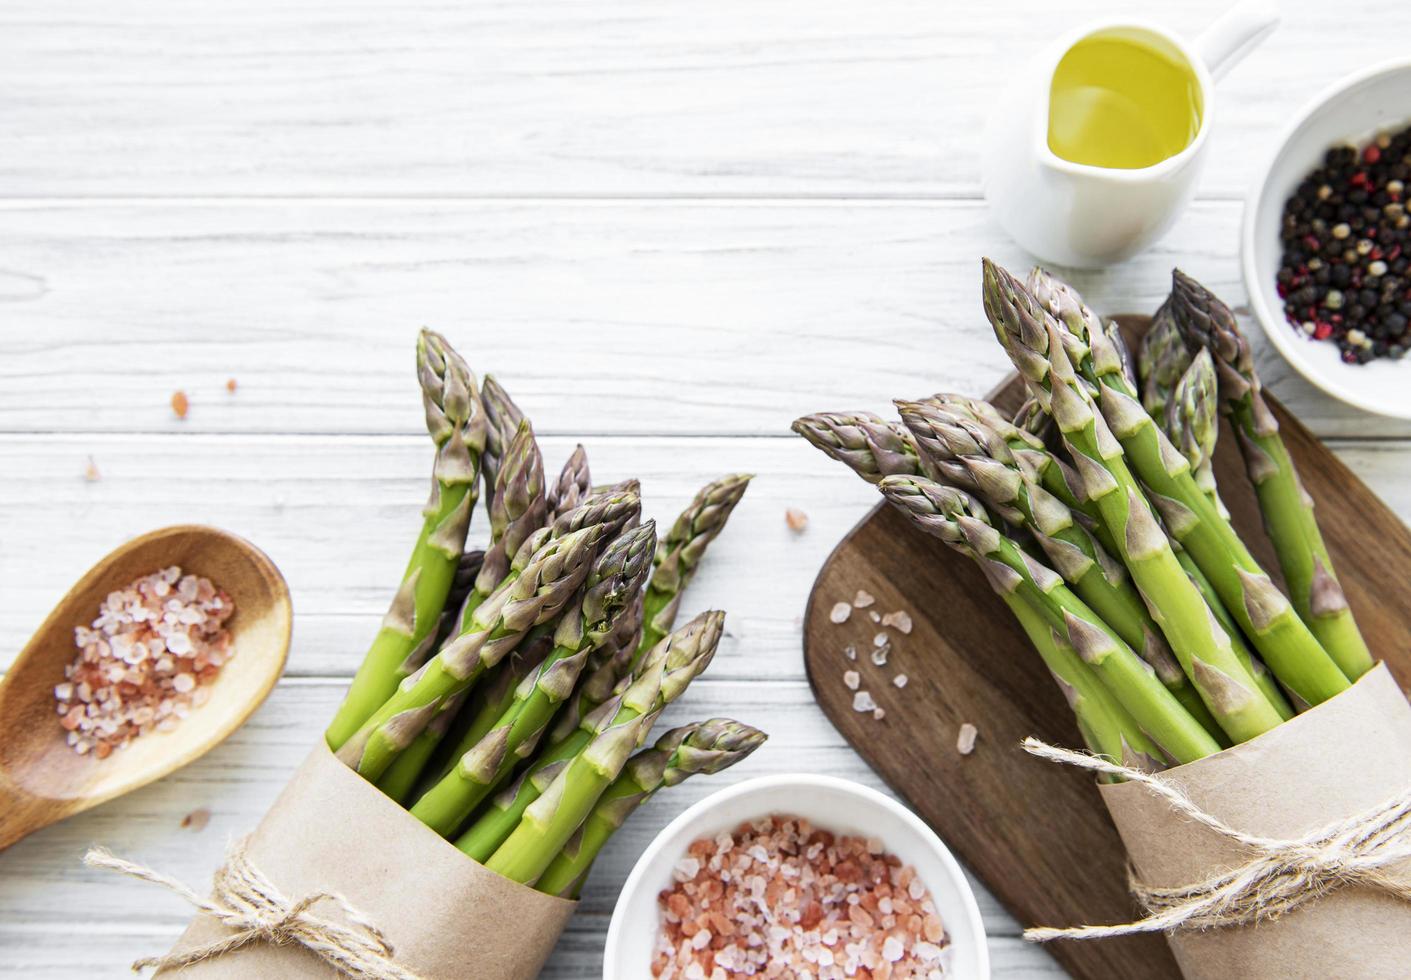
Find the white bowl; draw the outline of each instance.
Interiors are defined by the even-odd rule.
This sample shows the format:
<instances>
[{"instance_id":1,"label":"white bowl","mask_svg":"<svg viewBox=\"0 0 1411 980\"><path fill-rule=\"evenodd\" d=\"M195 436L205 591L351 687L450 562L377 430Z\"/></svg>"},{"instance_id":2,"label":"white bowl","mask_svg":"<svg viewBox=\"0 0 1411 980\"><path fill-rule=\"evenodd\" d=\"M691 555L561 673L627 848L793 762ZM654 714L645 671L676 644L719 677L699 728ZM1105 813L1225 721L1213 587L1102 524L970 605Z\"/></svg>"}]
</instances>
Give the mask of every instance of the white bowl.
<instances>
[{"instance_id":1,"label":"white bowl","mask_svg":"<svg viewBox=\"0 0 1411 980\"><path fill-rule=\"evenodd\" d=\"M1318 165L1329 146L1350 141L1361 145L1382 129L1397 129L1411 123L1411 61L1400 60L1376 66L1343 80L1323 93L1291 121L1261 180L1256 182L1246 201L1242 234L1243 275L1251 306L1268 339L1286 360L1313 384L1346 403L1371 412L1411 420L1411 355L1398 361L1379 359L1364 365L1343 364L1336 344L1308 339L1284 318L1283 303L1275 289L1281 254L1280 229L1284 204L1305 176Z\"/></svg>"},{"instance_id":2,"label":"white bowl","mask_svg":"<svg viewBox=\"0 0 1411 980\"><path fill-rule=\"evenodd\" d=\"M884 794L844 779L820 775L788 774L751 779L722 790L691 806L665 828L641 855L622 889L608 930L604 959L604 980L649 980L652 955L659 926L658 893L671 884L674 865L696 838L736 827L740 822L777 813L804 817L823 830L880 838L885 849L916 869L921 880L928 887L951 940L950 975L959 980L988 980L989 960L982 920L973 894L958 863L931 829L909 810Z\"/></svg>"}]
</instances>

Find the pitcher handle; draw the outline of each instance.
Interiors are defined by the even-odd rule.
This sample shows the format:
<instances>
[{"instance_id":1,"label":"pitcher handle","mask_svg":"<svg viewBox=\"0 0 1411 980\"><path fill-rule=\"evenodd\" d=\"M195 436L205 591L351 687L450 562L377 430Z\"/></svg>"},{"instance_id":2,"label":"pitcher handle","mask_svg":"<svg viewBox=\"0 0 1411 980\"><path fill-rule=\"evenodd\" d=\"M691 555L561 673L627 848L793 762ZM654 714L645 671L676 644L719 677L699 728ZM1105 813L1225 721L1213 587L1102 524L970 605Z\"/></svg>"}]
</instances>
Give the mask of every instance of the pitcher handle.
<instances>
[{"instance_id":1,"label":"pitcher handle","mask_svg":"<svg viewBox=\"0 0 1411 980\"><path fill-rule=\"evenodd\" d=\"M1242 0L1224 14L1196 38L1194 47L1206 65L1213 79L1218 81L1271 33L1279 24L1280 14L1275 0Z\"/></svg>"}]
</instances>

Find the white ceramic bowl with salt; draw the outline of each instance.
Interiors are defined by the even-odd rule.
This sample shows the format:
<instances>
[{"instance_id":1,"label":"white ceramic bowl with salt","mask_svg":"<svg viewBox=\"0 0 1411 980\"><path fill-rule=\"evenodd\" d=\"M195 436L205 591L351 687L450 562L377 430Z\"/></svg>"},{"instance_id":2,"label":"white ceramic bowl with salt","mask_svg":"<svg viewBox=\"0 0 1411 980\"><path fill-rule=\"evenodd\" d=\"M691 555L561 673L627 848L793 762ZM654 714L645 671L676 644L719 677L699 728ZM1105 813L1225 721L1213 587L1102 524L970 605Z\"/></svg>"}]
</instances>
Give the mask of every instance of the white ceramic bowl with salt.
<instances>
[{"instance_id":1,"label":"white ceramic bowl with salt","mask_svg":"<svg viewBox=\"0 0 1411 980\"><path fill-rule=\"evenodd\" d=\"M642 853L621 891L608 931L604 956L604 980L648 980L660 922L657 894L671 885L675 865L695 839L732 829L740 823L778 813L805 818L819 828L838 834L880 838L884 849L914 868L929 891L951 941L946 960L947 976L961 980L987 980L990 974L984 927L974 895L957 861L933 831L907 808L882 793L844 779L820 775L792 774L755 778L724 789L691 806L667 826Z\"/></svg>"},{"instance_id":2,"label":"white ceramic bowl with salt","mask_svg":"<svg viewBox=\"0 0 1411 980\"><path fill-rule=\"evenodd\" d=\"M1411 420L1411 356L1395 361L1383 358L1361 366L1343 363L1335 343L1310 340L1286 320L1275 282L1282 255L1280 236L1283 206L1309 172L1319 165L1329 147L1350 142L1360 146L1381 130L1398 130L1411 124L1411 60L1402 59L1373 67L1342 80L1316 98L1290 121L1268 166L1247 196L1242 233L1242 258L1245 283L1252 311L1272 344L1295 369L1316 386L1344 402L1370 412Z\"/></svg>"}]
</instances>

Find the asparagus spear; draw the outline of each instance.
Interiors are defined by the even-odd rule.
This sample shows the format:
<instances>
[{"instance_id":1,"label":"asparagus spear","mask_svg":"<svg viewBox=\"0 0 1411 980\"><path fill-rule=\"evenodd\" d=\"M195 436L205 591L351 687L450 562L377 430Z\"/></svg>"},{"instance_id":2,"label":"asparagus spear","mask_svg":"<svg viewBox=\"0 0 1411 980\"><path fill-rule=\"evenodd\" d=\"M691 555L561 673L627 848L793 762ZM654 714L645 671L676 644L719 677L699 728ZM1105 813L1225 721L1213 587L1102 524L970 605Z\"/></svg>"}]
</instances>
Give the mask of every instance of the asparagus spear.
<instances>
[{"instance_id":1,"label":"asparagus spear","mask_svg":"<svg viewBox=\"0 0 1411 980\"><path fill-rule=\"evenodd\" d=\"M641 657L671 631L677 615L681 598L708 546L721 531L747 488L752 475L736 474L727 476L706 485L679 516L668 533L658 542L653 572L647 588L644 604L644 630L637 652Z\"/></svg>"},{"instance_id":2,"label":"asparagus spear","mask_svg":"<svg viewBox=\"0 0 1411 980\"><path fill-rule=\"evenodd\" d=\"M1120 355L1110 337L1095 335L1088 355L1081 360L1086 379L1099 393L1101 414L1130 462L1140 475L1169 532L1184 547L1216 589L1226 607L1284 686L1306 704L1316 704L1346 689L1348 681L1251 554L1235 530L1194 481L1189 464L1142 407L1136 393L1120 369ZM1050 318L1056 333L1072 334ZM1082 347L1081 339L1063 342Z\"/></svg>"},{"instance_id":3,"label":"asparagus spear","mask_svg":"<svg viewBox=\"0 0 1411 980\"><path fill-rule=\"evenodd\" d=\"M977 419L949 409L946 395L928 402L897 402L903 420L942 480L981 498L994 513L1013 525L1029 527L1050 563L1115 633L1145 660L1191 715L1218 739L1223 733L1182 670L1136 589L1131 584L1122 566L1076 521L1072 510L1041 487L1019 465L1001 435Z\"/></svg>"},{"instance_id":4,"label":"asparagus spear","mask_svg":"<svg viewBox=\"0 0 1411 980\"><path fill-rule=\"evenodd\" d=\"M1213 453L1219 430L1216 409L1217 380L1213 361L1207 351L1201 351L1173 387L1161 419L1162 428L1171 441L1190 463L1192 476L1198 486L1225 518L1229 514L1219 496L1213 465Z\"/></svg>"},{"instance_id":5,"label":"asparagus spear","mask_svg":"<svg viewBox=\"0 0 1411 980\"><path fill-rule=\"evenodd\" d=\"M550 510L554 517L562 516L580 505L592 492L592 485L586 451L582 445L578 444L565 463L555 484L549 488L547 496Z\"/></svg>"},{"instance_id":6,"label":"asparagus spear","mask_svg":"<svg viewBox=\"0 0 1411 980\"><path fill-rule=\"evenodd\" d=\"M483 381L481 392L488 424L483 464L486 495L493 498L497 484L499 470L509 445L525 416L493 375L487 375Z\"/></svg>"},{"instance_id":7,"label":"asparagus spear","mask_svg":"<svg viewBox=\"0 0 1411 980\"><path fill-rule=\"evenodd\" d=\"M1205 348L1216 361L1223 407L1234 427L1250 479L1254 485L1266 526L1296 610L1347 678L1355 680L1374 666L1373 658L1358 629L1338 581L1315 516L1313 502L1301 482L1279 432L1278 423L1264 398L1250 348L1229 308L1197 282L1176 269L1171 304L1175 321L1189 346Z\"/></svg>"},{"instance_id":8,"label":"asparagus spear","mask_svg":"<svg viewBox=\"0 0 1411 980\"><path fill-rule=\"evenodd\" d=\"M487 435L487 421L472 372L463 360L440 335L423 329L417 343L418 378L422 386L427 428L436 446L432 494L423 512L425 520L395 598L326 733L327 744L337 751L393 692L410 669L403 669L407 662L426 657L421 645L430 643L461 557L477 492L478 471Z\"/></svg>"},{"instance_id":9,"label":"asparagus spear","mask_svg":"<svg viewBox=\"0 0 1411 980\"><path fill-rule=\"evenodd\" d=\"M1092 672L1065 637L1050 626L1042 614L1014 593L1000 593L1003 599L1048 667L1074 713L1080 733L1090 751L1120 764L1146 771L1158 771L1165 767L1160 747L1150 739L1123 705Z\"/></svg>"},{"instance_id":10,"label":"asparagus spear","mask_svg":"<svg viewBox=\"0 0 1411 980\"><path fill-rule=\"evenodd\" d=\"M1140 399L1152 418L1161 418L1176 384L1189 368L1192 358L1173 316L1169 299L1159 308L1140 343L1137 358L1140 378Z\"/></svg>"},{"instance_id":11,"label":"asparagus spear","mask_svg":"<svg viewBox=\"0 0 1411 980\"><path fill-rule=\"evenodd\" d=\"M535 885L539 891L576 899L581 884L605 843L637 809L662 788L674 786L695 774L716 774L745 758L768 739L764 732L727 719L714 719L673 729L662 736L652 748L640 752L629 759L620 776L607 788L573 837L552 860Z\"/></svg>"},{"instance_id":12,"label":"asparagus spear","mask_svg":"<svg viewBox=\"0 0 1411 980\"><path fill-rule=\"evenodd\" d=\"M385 794L402 803L412 790L423 768L459 711L464 697L448 702L409 747L378 781L378 786ZM433 635L434 642L427 647L428 653L448 640L458 630L459 610L470 590L483 560L484 551L474 550L461 555L450 592Z\"/></svg>"},{"instance_id":13,"label":"asparagus spear","mask_svg":"<svg viewBox=\"0 0 1411 980\"><path fill-rule=\"evenodd\" d=\"M591 655L588 674L556 718L548 736L550 744L557 744L571 735L585 717L618 691L620 683L631 676L632 666L641 636L643 608L641 593L625 614L620 617L609 640Z\"/></svg>"},{"instance_id":14,"label":"asparagus spear","mask_svg":"<svg viewBox=\"0 0 1411 980\"><path fill-rule=\"evenodd\" d=\"M801 417L793 422L792 429L825 454L847 465L869 482L876 483L884 476L892 474L915 475L921 472L917 449L911 436L904 427L867 412L827 412Z\"/></svg>"},{"instance_id":15,"label":"asparagus spear","mask_svg":"<svg viewBox=\"0 0 1411 980\"><path fill-rule=\"evenodd\" d=\"M540 774L579 755L597 735L610 726L619 725L644 715L654 715L677 698L712 659L723 631L724 612L705 612L663 639L644 657L630 684L583 719L579 727L566 737L544 749L519 782L494 798L456 842L457 847L478 861L485 863L515 829L529 806L542 794L550 781Z\"/></svg>"},{"instance_id":16,"label":"asparagus spear","mask_svg":"<svg viewBox=\"0 0 1411 980\"><path fill-rule=\"evenodd\" d=\"M548 506L545 495L541 454L528 419L522 419L504 449L499 464L490 501L491 544L472 590L463 605L462 620L463 627L474 612L497 587L509 572L510 562L530 535L544 525L548 517Z\"/></svg>"},{"instance_id":17,"label":"asparagus spear","mask_svg":"<svg viewBox=\"0 0 1411 980\"><path fill-rule=\"evenodd\" d=\"M1121 447L1077 374L1064 345L1065 332L1014 277L987 260L984 264L985 310L1000 341L1033 393L1054 419L1087 493L1182 667L1225 732L1240 743L1276 726L1282 720L1233 651L1229 638L1185 574L1128 466Z\"/></svg>"},{"instance_id":18,"label":"asparagus spear","mask_svg":"<svg viewBox=\"0 0 1411 980\"><path fill-rule=\"evenodd\" d=\"M618 536L602 551L589 574L582 595L561 618L554 638L554 649L535 672L523 681L502 717L477 744L461 756L456 766L411 808L411 814L445 837L453 833L517 762L534 749L559 706L571 696L591 651L610 636L618 619L631 604L645 580L656 540L655 525L650 521Z\"/></svg>"},{"instance_id":19,"label":"asparagus spear","mask_svg":"<svg viewBox=\"0 0 1411 980\"><path fill-rule=\"evenodd\" d=\"M480 675L514 649L528 630L557 616L583 583L602 535L602 526L591 526L540 545L520 573L506 580L472 615L470 627L400 685L398 689L338 752L339 757L369 780L376 781L402 750L406 749L447 699L469 687Z\"/></svg>"},{"instance_id":20,"label":"asparagus spear","mask_svg":"<svg viewBox=\"0 0 1411 980\"><path fill-rule=\"evenodd\" d=\"M983 506L969 494L921 477L890 476L878 485L886 499L922 529L976 560L994 589L1001 594L1013 594L1039 612L1053 629L1060 630L1079 655L1137 721L1143 731L1173 760L1183 764L1218 752L1222 746L1184 708L1156 676L1154 670L1131 650L1089 607L1063 584L1061 577L1029 556L991 524ZM1262 703L1256 693L1247 700Z\"/></svg>"}]
</instances>

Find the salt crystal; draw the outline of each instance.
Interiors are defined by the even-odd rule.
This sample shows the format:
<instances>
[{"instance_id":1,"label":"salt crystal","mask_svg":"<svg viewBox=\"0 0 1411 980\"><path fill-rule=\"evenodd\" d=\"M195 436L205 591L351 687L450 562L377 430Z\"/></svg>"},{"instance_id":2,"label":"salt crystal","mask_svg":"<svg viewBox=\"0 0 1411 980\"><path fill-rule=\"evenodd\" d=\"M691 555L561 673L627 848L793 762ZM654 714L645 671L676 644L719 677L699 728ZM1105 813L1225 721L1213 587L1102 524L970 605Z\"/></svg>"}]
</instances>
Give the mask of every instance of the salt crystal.
<instances>
[{"instance_id":1,"label":"salt crystal","mask_svg":"<svg viewBox=\"0 0 1411 980\"><path fill-rule=\"evenodd\" d=\"M853 700L853 709L858 712L870 712L876 709L877 705L868 691L862 690L856 693Z\"/></svg>"},{"instance_id":2,"label":"salt crystal","mask_svg":"<svg viewBox=\"0 0 1411 980\"><path fill-rule=\"evenodd\" d=\"M893 685L899 689L906 687L909 679L907 674L899 673L892 680Z\"/></svg>"},{"instance_id":3,"label":"salt crystal","mask_svg":"<svg viewBox=\"0 0 1411 980\"><path fill-rule=\"evenodd\" d=\"M963 755L968 755L973 751L978 733L976 727L968 722L961 725L958 735L957 744L957 751Z\"/></svg>"},{"instance_id":4,"label":"salt crystal","mask_svg":"<svg viewBox=\"0 0 1411 980\"><path fill-rule=\"evenodd\" d=\"M192 674L183 672L176 675L173 681L173 688L179 693L187 693L193 690L195 686L195 679Z\"/></svg>"},{"instance_id":5,"label":"salt crystal","mask_svg":"<svg viewBox=\"0 0 1411 980\"><path fill-rule=\"evenodd\" d=\"M884 645L874 648L870 656L873 663L878 666L884 666L887 662L891 649L889 643Z\"/></svg>"},{"instance_id":6,"label":"salt crystal","mask_svg":"<svg viewBox=\"0 0 1411 980\"><path fill-rule=\"evenodd\" d=\"M202 831L209 822L211 815L211 811L206 808L200 808L189 813L182 819L180 824L183 829L189 829L195 832Z\"/></svg>"},{"instance_id":7,"label":"salt crystal","mask_svg":"<svg viewBox=\"0 0 1411 980\"><path fill-rule=\"evenodd\" d=\"M882 707L877 707L872 712L874 720L879 721L885 719L885 711Z\"/></svg>"},{"instance_id":8,"label":"salt crystal","mask_svg":"<svg viewBox=\"0 0 1411 980\"><path fill-rule=\"evenodd\" d=\"M886 626L895 628L904 634L910 634L914 625L911 618L905 611L894 611L883 616L881 622Z\"/></svg>"},{"instance_id":9,"label":"salt crystal","mask_svg":"<svg viewBox=\"0 0 1411 980\"><path fill-rule=\"evenodd\" d=\"M856 646L849 644L844 650L844 654L847 659L854 662L857 658Z\"/></svg>"},{"instance_id":10,"label":"salt crystal","mask_svg":"<svg viewBox=\"0 0 1411 980\"><path fill-rule=\"evenodd\" d=\"M885 940L881 951L883 959L889 962L894 963L901 959L904 949L900 941L894 936L888 936Z\"/></svg>"},{"instance_id":11,"label":"salt crystal","mask_svg":"<svg viewBox=\"0 0 1411 980\"><path fill-rule=\"evenodd\" d=\"M832 608L830 612L830 621L835 624L840 624L846 621L850 616L853 608L846 602L838 602Z\"/></svg>"},{"instance_id":12,"label":"salt crystal","mask_svg":"<svg viewBox=\"0 0 1411 980\"><path fill-rule=\"evenodd\" d=\"M868 615L873 623L880 623L881 617L879 613L875 610L869 610Z\"/></svg>"},{"instance_id":13,"label":"salt crystal","mask_svg":"<svg viewBox=\"0 0 1411 980\"><path fill-rule=\"evenodd\" d=\"M675 873L678 881L689 881L695 878L698 874L700 870L700 863L697 859L688 856L681 859L675 864Z\"/></svg>"},{"instance_id":14,"label":"salt crystal","mask_svg":"<svg viewBox=\"0 0 1411 980\"><path fill-rule=\"evenodd\" d=\"M787 526L796 533L801 533L807 528L808 520L807 514L800 510L795 508L788 508L785 513L785 518Z\"/></svg>"},{"instance_id":15,"label":"salt crystal","mask_svg":"<svg viewBox=\"0 0 1411 980\"><path fill-rule=\"evenodd\" d=\"M859 589L854 597L853 604L856 608L865 608L871 606L875 601L874 596L864 590Z\"/></svg>"},{"instance_id":16,"label":"salt crystal","mask_svg":"<svg viewBox=\"0 0 1411 980\"><path fill-rule=\"evenodd\" d=\"M858 689L860 682L860 676L858 672L853 670L849 670L844 673L843 678L845 686L854 691Z\"/></svg>"},{"instance_id":17,"label":"salt crystal","mask_svg":"<svg viewBox=\"0 0 1411 980\"><path fill-rule=\"evenodd\" d=\"M880 632L875 634L872 641L874 647L880 647L886 645L888 642L888 635L884 632Z\"/></svg>"}]
</instances>

